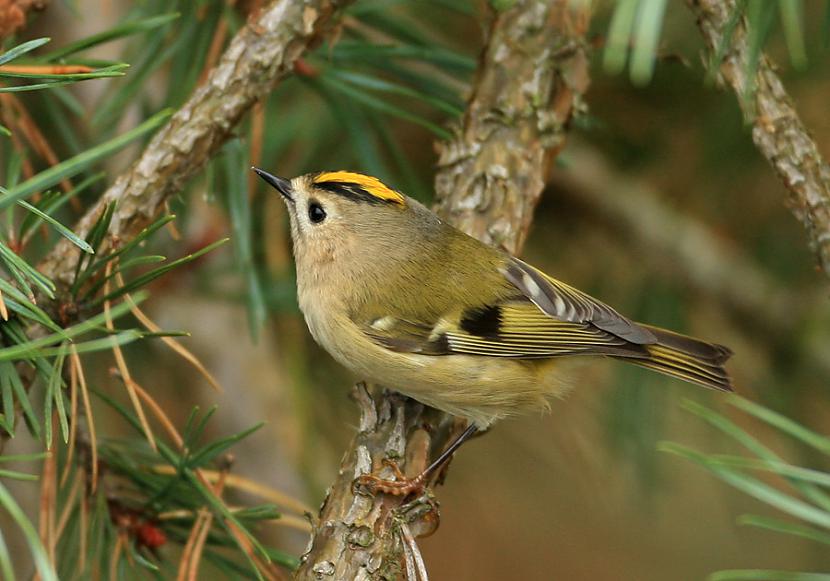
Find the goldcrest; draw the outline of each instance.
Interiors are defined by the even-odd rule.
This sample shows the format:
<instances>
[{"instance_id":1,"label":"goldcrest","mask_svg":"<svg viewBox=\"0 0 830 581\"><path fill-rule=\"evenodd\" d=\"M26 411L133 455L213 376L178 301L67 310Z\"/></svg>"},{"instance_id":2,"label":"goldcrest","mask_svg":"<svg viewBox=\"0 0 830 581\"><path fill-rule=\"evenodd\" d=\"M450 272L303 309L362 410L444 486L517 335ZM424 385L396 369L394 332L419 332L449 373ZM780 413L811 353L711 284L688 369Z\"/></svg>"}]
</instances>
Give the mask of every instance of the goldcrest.
<instances>
[{"instance_id":1,"label":"goldcrest","mask_svg":"<svg viewBox=\"0 0 830 581\"><path fill-rule=\"evenodd\" d=\"M732 353L728 348L629 320L609 306L502 251L488 246L446 223L421 204L372 177L347 171L316 172L287 180L254 168L257 173L280 193L288 209L296 267L299 304L313 338L337 360L364 379L392 388L425 404L467 419L480 430L502 417L546 408L548 399L564 392L563 362L576 356L603 355L647 368L709 388L732 391L730 380L723 366Z\"/></svg>"}]
</instances>

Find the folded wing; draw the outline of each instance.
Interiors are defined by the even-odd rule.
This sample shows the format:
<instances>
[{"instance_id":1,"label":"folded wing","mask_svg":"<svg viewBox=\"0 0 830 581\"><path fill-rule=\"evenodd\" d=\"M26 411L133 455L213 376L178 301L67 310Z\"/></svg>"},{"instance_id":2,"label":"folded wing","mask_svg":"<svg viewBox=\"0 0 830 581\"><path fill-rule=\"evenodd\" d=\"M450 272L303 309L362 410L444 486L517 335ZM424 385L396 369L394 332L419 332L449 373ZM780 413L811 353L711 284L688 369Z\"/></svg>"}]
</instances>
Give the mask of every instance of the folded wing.
<instances>
[{"instance_id":1,"label":"folded wing","mask_svg":"<svg viewBox=\"0 0 830 581\"><path fill-rule=\"evenodd\" d=\"M732 353L727 348L654 327L639 324L626 318L609 306L572 287L554 279L517 259L510 259L501 272L517 291L491 304L468 308L458 313L450 313L436 321L416 321L385 317L364 323L364 332L380 345L390 350L439 356L457 354L524 359L538 359L574 355L605 355L620 359L709 388L731 390L731 383L723 365Z\"/></svg>"}]
</instances>

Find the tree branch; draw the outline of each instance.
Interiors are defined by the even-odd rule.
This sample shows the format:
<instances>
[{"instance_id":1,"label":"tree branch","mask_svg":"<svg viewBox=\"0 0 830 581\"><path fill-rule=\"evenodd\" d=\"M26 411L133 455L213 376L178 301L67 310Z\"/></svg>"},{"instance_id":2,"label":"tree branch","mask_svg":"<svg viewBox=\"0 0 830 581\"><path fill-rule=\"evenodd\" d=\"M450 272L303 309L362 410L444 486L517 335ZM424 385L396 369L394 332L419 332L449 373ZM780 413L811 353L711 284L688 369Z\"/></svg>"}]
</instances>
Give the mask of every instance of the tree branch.
<instances>
[{"instance_id":1,"label":"tree branch","mask_svg":"<svg viewBox=\"0 0 830 581\"><path fill-rule=\"evenodd\" d=\"M290 73L297 59L331 29L335 14L353 0L274 0L257 12L233 39L219 62L182 107L150 141L138 159L104 194L76 225L75 231L83 238L109 203L118 202L108 234L124 241L131 239L158 214L167 199L182 189L230 136L233 129L252 106L266 96L276 82ZM69 283L79 256L77 249L64 241L58 244L40 265L40 271L57 283ZM25 11L38 5L45 6L46 0L9 2L0 0L0 37L25 23ZM257 569L257 576L271 579L283 576L276 565L253 554L250 543L234 524L230 530ZM4 432L0 437L0 455L9 435ZM113 571L118 564L118 557L112 557ZM15 401L16 412L19 416L19 401Z\"/></svg>"},{"instance_id":2,"label":"tree branch","mask_svg":"<svg viewBox=\"0 0 830 581\"><path fill-rule=\"evenodd\" d=\"M747 24L743 18L739 18L731 36L725 45L724 33L730 18L737 8L734 0L686 0L697 18L698 25L710 52L714 54L723 46L727 46L719 71L721 79L730 85L735 92L746 120L751 123L753 140L759 150L775 169L789 191L789 205L794 215L800 220L807 231L811 246L817 257L820 268L830 277L830 167L819 151L817 146L802 123L788 95L769 58L762 53L759 58L754 78L749 78L751 53L747 36Z\"/></svg>"},{"instance_id":3,"label":"tree branch","mask_svg":"<svg viewBox=\"0 0 830 581\"><path fill-rule=\"evenodd\" d=\"M737 315L743 323L759 333L787 339L805 315L814 311L815 303L782 286L738 249L722 240L704 224L664 203L653 189L612 168L601 153L583 144L575 144L568 148L568 168L552 177L553 194L571 199L615 230L618 238L636 249L638 255L653 257L665 267L669 268L692 287L720 302L726 311Z\"/></svg>"},{"instance_id":4,"label":"tree branch","mask_svg":"<svg viewBox=\"0 0 830 581\"><path fill-rule=\"evenodd\" d=\"M827 348L828 334L817 331L805 332L806 327L825 328L815 322L827 320L830 314L824 293L805 292L785 286L756 265L745 253L724 241L705 225L665 204L653 189L612 168L600 153L583 144L569 146L567 171L555 172L550 183L556 197L569 198L614 230L619 240L633 247L644 259L667 269L693 289L720 303L723 311L738 320L757 342L774 350L800 353L804 364L824 374L830 374L830 352Z\"/></svg>"},{"instance_id":5,"label":"tree branch","mask_svg":"<svg viewBox=\"0 0 830 581\"><path fill-rule=\"evenodd\" d=\"M129 240L156 217L166 200L180 191L230 136L233 129L249 109L269 92L275 83L290 73L296 60L330 30L337 12L354 0L311 0L301 3L291 0L274 0L255 14L233 39L217 65L212 69L205 82L194 91L190 98L151 140L131 167L116 180L75 226L74 231L83 238L106 207L113 202L118 202L108 233L124 242ZM79 250L65 238L61 240L38 267L41 272L60 285L70 284L79 256ZM0 454L9 435L3 432L0 436ZM35 328L33 333L42 332L42 328Z\"/></svg>"},{"instance_id":6,"label":"tree branch","mask_svg":"<svg viewBox=\"0 0 830 581\"><path fill-rule=\"evenodd\" d=\"M582 97L589 80L584 35L590 19L587 7L564 0L523 0L493 17L465 116L452 140L440 145L439 171L436 179L437 211L471 235L514 252L519 251L530 226L533 210L542 191L550 162L562 146L570 119L582 108ZM343 458L337 478L321 508L310 546L297 573L297 579L348 579L395 578L418 562L417 547L409 539L432 533L437 525L437 503L427 496L405 504L401 498L386 495L364 496L352 489L354 478L381 468L383 458L401 460L407 476L416 476L459 430L452 418L396 394L384 393L374 399L359 385L355 393L361 408L360 428Z\"/></svg>"},{"instance_id":7,"label":"tree branch","mask_svg":"<svg viewBox=\"0 0 830 581\"><path fill-rule=\"evenodd\" d=\"M264 7L239 31L205 81L148 144L136 162L120 176L74 228L83 238L109 203L117 202L109 233L123 240L129 240L157 216L165 201L183 189L189 179L199 171L226 140L246 112L270 91L275 83L292 72L295 61L332 27L334 13L353 0L275 0ZM58 283L68 283L79 255L76 248L63 239L41 264L41 271Z\"/></svg>"}]
</instances>

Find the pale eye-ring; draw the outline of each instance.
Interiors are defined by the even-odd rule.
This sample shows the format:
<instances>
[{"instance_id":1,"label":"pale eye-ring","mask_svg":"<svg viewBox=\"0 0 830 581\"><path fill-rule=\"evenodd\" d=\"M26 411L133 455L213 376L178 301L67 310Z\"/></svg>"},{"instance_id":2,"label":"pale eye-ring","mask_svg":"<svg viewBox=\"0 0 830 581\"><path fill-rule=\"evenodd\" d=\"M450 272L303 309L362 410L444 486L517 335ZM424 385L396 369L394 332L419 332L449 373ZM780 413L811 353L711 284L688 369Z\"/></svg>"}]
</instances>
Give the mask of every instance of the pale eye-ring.
<instances>
[{"instance_id":1,"label":"pale eye-ring","mask_svg":"<svg viewBox=\"0 0 830 581\"><path fill-rule=\"evenodd\" d=\"M319 203L315 202L310 202L308 208L308 214L309 220L313 223L320 223L325 220L326 216L326 212Z\"/></svg>"}]
</instances>

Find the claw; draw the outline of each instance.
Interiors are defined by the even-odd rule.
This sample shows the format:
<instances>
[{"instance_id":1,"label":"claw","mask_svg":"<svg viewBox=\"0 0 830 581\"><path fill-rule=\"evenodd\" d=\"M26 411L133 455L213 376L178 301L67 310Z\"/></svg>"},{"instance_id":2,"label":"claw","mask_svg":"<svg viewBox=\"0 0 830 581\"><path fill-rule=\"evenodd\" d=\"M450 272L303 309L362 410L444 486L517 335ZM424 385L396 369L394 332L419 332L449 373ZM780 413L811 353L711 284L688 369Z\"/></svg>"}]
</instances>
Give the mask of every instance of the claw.
<instances>
[{"instance_id":1,"label":"claw","mask_svg":"<svg viewBox=\"0 0 830 581\"><path fill-rule=\"evenodd\" d=\"M411 495L421 496L427 487L427 482L428 474L425 472L414 478L407 478L394 460L388 459L383 459L382 464L391 469L395 476L395 480L391 480L383 478L373 473L357 477L356 484L372 494L379 492L396 496L401 496L405 497Z\"/></svg>"},{"instance_id":2,"label":"claw","mask_svg":"<svg viewBox=\"0 0 830 581\"><path fill-rule=\"evenodd\" d=\"M413 494L422 495L437 472L443 469L453 454L464 441L476 434L479 428L474 424L470 424L461 435L457 438L422 472L416 477L411 479L406 477L395 462L389 459L383 459L383 464L391 469L397 480L387 480L374 474L362 475L356 479L355 484L372 494L379 492L392 495L405 497Z\"/></svg>"}]
</instances>

